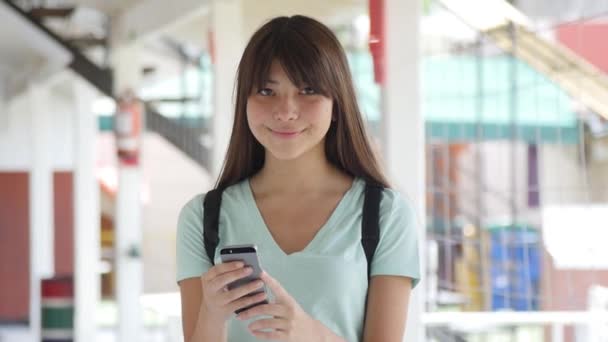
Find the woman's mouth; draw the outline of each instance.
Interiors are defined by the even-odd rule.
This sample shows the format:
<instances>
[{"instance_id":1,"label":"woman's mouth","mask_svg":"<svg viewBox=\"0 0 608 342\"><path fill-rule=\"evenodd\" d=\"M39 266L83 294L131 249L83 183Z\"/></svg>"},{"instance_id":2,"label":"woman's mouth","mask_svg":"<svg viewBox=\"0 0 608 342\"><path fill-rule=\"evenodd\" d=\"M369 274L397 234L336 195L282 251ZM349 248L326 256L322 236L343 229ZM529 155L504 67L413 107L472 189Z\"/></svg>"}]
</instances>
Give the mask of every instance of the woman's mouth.
<instances>
[{"instance_id":1,"label":"woman's mouth","mask_svg":"<svg viewBox=\"0 0 608 342\"><path fill-rule=\"evenodd\" d=\"M296 137L302 133L304 131L297 131L293 130L285 131L277 131L270 129L270 130L273 134L274 135L281 138L292 138Z\"/></svg>"}]
</instances>

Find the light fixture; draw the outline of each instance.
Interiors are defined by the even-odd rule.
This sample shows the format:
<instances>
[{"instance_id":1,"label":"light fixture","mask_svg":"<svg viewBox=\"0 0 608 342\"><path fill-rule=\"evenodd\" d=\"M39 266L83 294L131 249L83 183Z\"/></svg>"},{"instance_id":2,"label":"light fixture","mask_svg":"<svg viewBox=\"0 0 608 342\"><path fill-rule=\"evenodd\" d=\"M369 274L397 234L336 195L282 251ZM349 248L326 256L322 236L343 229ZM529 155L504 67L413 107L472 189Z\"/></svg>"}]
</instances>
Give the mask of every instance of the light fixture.
<instances>
[{"instance_id":1,"label":"light fixture","mask_svg":"<svg viewBox=\"0 0 608 342\"><path fill-rule=\"evenodd\" d=\"M107 116L112 115L116 110L116 102L110 97L105 96L97 99L93 102L91 109L93 113L99 116Z\"/></svg>"}]
</instances>

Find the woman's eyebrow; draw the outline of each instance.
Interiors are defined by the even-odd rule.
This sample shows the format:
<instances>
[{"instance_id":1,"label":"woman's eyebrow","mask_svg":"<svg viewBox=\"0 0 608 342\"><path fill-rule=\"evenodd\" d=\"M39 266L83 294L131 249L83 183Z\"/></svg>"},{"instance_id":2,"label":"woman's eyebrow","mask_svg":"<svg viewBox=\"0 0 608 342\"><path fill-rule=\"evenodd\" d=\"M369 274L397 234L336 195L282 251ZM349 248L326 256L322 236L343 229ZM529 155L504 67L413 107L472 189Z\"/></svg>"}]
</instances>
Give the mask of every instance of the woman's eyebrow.
<instances>
[{"instance_id":1,"label":"woman's eyebrow","mask_svg":"<svg viewBox=\"0 0 608 342\"><path fill-rule=\"evenodd\" d=\"M279 84L279 82L275 80L271 79L265 79L264 82L264 84L270 83L271 84Z\"/></svg>"}]
</instances>

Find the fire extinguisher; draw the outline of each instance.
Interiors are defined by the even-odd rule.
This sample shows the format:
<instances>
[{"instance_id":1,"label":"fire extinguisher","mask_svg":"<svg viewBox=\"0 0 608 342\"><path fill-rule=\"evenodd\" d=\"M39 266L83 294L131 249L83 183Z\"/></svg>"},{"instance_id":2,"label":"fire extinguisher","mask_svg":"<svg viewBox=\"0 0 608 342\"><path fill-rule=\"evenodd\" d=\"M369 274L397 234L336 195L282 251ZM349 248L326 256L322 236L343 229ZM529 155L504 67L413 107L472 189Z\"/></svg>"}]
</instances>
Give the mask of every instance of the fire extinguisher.
<instances>
[{"instance_id":1,"label":"fire extinguisher","mask_svg":"<svg viewBox=\"0 0 608 342\"><path fill-rule=\"evenodd\" d=\"M137 166L139 162L139 156L141 141L142 122L143 112L143 107L141 103L130 90L118 99L117 109L114 122L114 131L118 158L120 163L127 166Z\"/></svg>"}]
</instances>

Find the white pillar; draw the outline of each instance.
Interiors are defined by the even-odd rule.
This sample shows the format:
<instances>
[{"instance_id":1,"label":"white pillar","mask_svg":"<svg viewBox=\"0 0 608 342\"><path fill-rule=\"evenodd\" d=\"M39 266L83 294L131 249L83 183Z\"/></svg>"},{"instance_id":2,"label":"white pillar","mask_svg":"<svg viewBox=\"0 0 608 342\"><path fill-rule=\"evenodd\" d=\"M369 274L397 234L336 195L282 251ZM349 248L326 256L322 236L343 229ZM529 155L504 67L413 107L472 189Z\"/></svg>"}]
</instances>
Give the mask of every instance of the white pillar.
<instances>
[{"instance_id":1,"label":"white pillar","mask_svg":"<svg viewBox=\"0 0 608 342\"><path fill-rule=\"evenodd\" d=\"M564 326L561 324L557 323L553 323L551 326L552 336L552 342L563 342L564 340Z\"/></svg>"},{"instance_id":2,"label":"white pillar","mask_svg":"<svg viewBox=\"0 0 608 342\"><path fill-rule=\"evenodd\" d=\"M114 95L117 96L122 94L129 90L133 90L137 95L141 77L141 47L134 41L131 45L125 45L115 46L111 59L114 70Z\"/></svg>"},{"instance_id":3,"label":"white pillar","mask_svg":"<svg viewBox=\"0 0 608 342\"><path fill-rule=\"evenodd\" d=\"M227 148L232 127L235 99L232 95L235 83L236 71L244 46L242 22L243 17L241 0L212 0L212 29L214 37L215 50L214 67L215 94L214 99L212 160L212 178L216 178L222 166Z\"/></svg>"},{"instance_id":4,"label":"white pillar","mask_svg":"<svg viewBox=\"0 0 608 342\"><path fill-rule=\"evenodd\" d=\"M52 276L54 272L54 241L53 208L54 204L53 197L53 172L51 147L52 143L52 111L49 105L49 97L48 90L36 84L30 84L27 95L30 108L31 119L32 159L29 183L30 213L30 324L32 336L36 341L40 340L41 319L40 314L41 304L40 279Z\"/></svg>"},{"instance_id":5,"label":"white pillar","mask_svg":"<svg viewBox=\"0 0 608 342\"><path fill-rule=\"evenodd\" d=\"M425 235L425 168L424 122L420 108L420 94L419 75L420 55L419 40L420 0L385 0L386 36L386 84L384 90L383 134L383 148L390 177L396 182L396 186L407 195L415 207L419 224L419 242L421 266L421 273L424 277ZM410 302L405 341L424 341L425 339L421 316L424 311L424 290L425 284L424 279L413 292Z\"/></svg>"},{"instance_id":6,"label":"white pillar","mask_svg":"<svg viewBox=\"0 0 608 342\"><path fill-rule=\"evenodd\" d=\"M92 111L92 104L98 94L90 85L79 79L74 79L72 91L74 98L73 134L74 140L74 175L73 179L74 203L74 285L75 295L74 340L80 342L96 340L96 312L100 299L100 275L99 271L100 255L100 226L99 187L95 174L96 162L98 125L96 116Z\"/></svg>"},{"instance_id":7,"label":"white pillar","mask_svg":"<svg viewBox=\"0 0 608 342\"><path fill-rule=\"evenodd\" d=\"M7 80L0 75L0 133L4 132L8 130L8 113L7 107L6 84Z\"/></svg>"},{"instance_id":8,"label":"white pillar","mask_svg":"<svg viewBox=\"0 0 608 342\"><path fill-rule=\"evenodd\" d=\"M142 227L142 220L141 215L142 211L141 200L141 172L139 167L119 167L119 174L118 193L116 199L116 257L117 275L116 292L118 304L119 320L119 342L141 341L142 329L142 310L139 302L143 291L143 271L141 255Z\"/></svg>"},{"instance_id":9,"label":"white pillar","mask_svg":"<svg viewBox=\"0 0 608 342\"><path fill-rule=\"evenodd\" d=\"M141 255L142 227L141 185L142 179L140 166L132 166L126 167L118 164L118 186L116 198L115 226L116 270L116 294L118 305L118 342L142 341L142 310L140 304L140 297L143 291L143 269ZM126 89L131 89L137 94L141 76L141 52L137 45L118 47L114 55L115 75L114 73L116 95L121 95ZM140 150L140 161L143 154Z\"/></svg>"}]
</instances>

